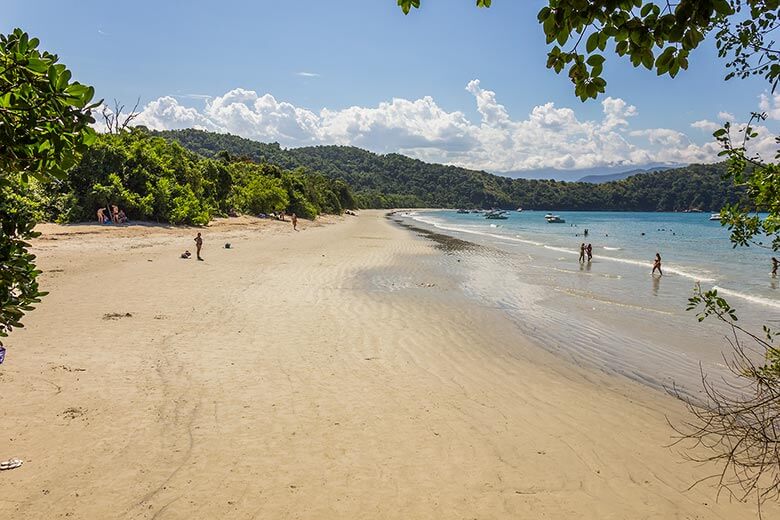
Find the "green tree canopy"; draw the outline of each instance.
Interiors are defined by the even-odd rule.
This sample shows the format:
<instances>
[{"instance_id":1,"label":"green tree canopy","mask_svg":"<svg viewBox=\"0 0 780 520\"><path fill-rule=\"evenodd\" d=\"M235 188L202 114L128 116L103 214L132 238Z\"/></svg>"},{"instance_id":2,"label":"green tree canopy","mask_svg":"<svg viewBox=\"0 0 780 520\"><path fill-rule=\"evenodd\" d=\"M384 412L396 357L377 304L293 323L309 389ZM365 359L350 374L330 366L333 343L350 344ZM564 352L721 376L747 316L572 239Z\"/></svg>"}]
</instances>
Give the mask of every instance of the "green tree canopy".
<instances>
[{"instance_id":1,"label":"green tree canopy","mask_svg":"<svg viewBox=\"0 0 780 520\"><path fill-rule=\"evenodd\" d=\"M95 122L91 115L94 88L71 81L71 73L54 54L38 50L39 41L16 28L10 35L0 35L0 338L5 337L13 328L22 326L21 319L43 295L39 290L37 280L38 271L25 240L35 236L33 229L36 221L26 205L20 203L19 192L24 190L31 175L43 181L63 177L66 171L75 164L79 156L95 139L95 134L88 124Z\"/></svg>"},{"instance_id":2,"label":"green tree canopy","mask_svg":"<svg viewBox=\"0 0 780 520\"><path fill-rule=\"evenodd\" d=\"M547 66L560 74L565 68L575 88L575 94L584 101L605 92L607 82L603 76L604 52L610 52L628 58L635 67L642 66L661 75L675 76L688 67L690 53L699 46L708 34L714 32L720 56L726 60L727 78L761 75L775 88L780 80L780 54L773 46L772 33L779 26L778 13L780 0L680 0L676 2L635 0L551 0L537 14L548 44L553 45L548 54ZM405 13L420 6L420 0L396 0ZM476 0L477 7L490 7L491 0Z\"/></svg>"}]
</instances>

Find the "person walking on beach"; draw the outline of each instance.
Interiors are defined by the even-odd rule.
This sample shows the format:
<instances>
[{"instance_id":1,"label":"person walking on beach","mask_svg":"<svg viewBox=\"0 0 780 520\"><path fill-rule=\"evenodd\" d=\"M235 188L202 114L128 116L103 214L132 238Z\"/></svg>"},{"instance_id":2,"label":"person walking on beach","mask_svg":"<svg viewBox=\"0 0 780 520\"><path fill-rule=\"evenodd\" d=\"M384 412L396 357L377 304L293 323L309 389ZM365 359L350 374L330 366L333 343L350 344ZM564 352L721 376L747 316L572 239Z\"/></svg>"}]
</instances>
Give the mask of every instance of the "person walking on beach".
<instances>
[{"instance_id":1,"label":"person walking on beach","mask_svg":"<svg viewBox=\"0 0 780 520\"><path fill-rule=\"evenodd\" d=\"M586 248L588 262L590 262L592 259L592 244L589 243Z\"/></svg>"},{"instance_id":2,"label":"person walking on beach","mask_svg":"<svg viewBox=\"0 0 780 520\"><path fill-rule=\"evenodd\" d=\"M203 242L200 231L199 233L198 231L197 235L194 240L196 244L196 254L197 260L202 261L204 261L203 260L200 255Z\"/></svg>"},{"instance_id":3,"label":"person walking on beach","mask_svg":"<svg viewBox=\"0 0 780 520\"><path fill-rule=\"evenodd\" d=\"M291 215L291 220L293 227L294 230L297 231L297 215L293 212Z\"/></svg>"},{"instance_id":4,"label":"person walking on beach","mask_svg":"<svg viewBox=\"0 0 780 520\"><path fill-rule=\"evenodd\" d=\"M780 261L778 261L778 259L774 257L771 258L772 263L772 267L771 274L773 277L777 275L778 266L780 265Z\"/></svg>"},{"instance_id":5,"label":"person walking on beach","mask_svg":"<svg viewBox=\"0 0 780 520\"><path fill-rule=\"evenodd\" d=\"M585 243L582 243L580 249L579 262L582 263L585 261L585 252L586 248Z\"/></svg>"},{"instance_id":6,"label":"person walking on beach","mask_svg":"<svg viewBox=\"0 0 780 520\"><path fill-rule=\"evenodd\" d=\"M655 271L658 270L659 274L663 275L662 269L661 266L661 257L659 253L656 253L652 271L652 274L655 274Z\"/></svg>"}]
</instances>

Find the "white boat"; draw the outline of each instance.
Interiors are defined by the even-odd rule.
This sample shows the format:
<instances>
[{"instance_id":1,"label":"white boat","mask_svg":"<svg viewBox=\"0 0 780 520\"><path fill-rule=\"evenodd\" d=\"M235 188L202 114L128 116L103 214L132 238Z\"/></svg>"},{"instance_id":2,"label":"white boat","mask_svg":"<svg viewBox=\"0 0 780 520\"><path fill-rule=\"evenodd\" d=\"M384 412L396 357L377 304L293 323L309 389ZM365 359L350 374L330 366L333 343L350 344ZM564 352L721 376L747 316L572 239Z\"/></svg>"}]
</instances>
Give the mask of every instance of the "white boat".
<instances>
[{"instance_id":1,"label":"white boat","mask_svg":"<svg viewBox=\"0 0 780 520\"><path fill-rule=\"evenodd\" d=\"M545 220L549 223L565 223L565 220L560 217L560 216L549 213L545 215Z\"/></svg>"},{"instance_id":2,"label":"white boat","mask_svg":"<svg viewBox=\"0 0 780 520\"><path fill-rule=\"evenodd\" d=\"M519 207L515 210L518 212L522 212L523 210L523 208Z\"/></svg>"},{"instance_id":3,"label":"white boat","mask_svg":"<svg viewBox=\"0 0 780 520\"><path fill-rule=\"evenodd\" d=\"M720 221L721 219L721 217L719 213L712 213L709 219L711 221Z\"/></svg>"},{"instance_id":4,"label":"white boat","mask_svg":"<svg viewBox=\"0 0 780 520\"><path fill-rule=\"evenodd\" d=\"M501 210L493 210L486 213L485 216L486 219L497 219L504 220L509 218L505 214L506 212Z\"/></svg>"}]
</instances>

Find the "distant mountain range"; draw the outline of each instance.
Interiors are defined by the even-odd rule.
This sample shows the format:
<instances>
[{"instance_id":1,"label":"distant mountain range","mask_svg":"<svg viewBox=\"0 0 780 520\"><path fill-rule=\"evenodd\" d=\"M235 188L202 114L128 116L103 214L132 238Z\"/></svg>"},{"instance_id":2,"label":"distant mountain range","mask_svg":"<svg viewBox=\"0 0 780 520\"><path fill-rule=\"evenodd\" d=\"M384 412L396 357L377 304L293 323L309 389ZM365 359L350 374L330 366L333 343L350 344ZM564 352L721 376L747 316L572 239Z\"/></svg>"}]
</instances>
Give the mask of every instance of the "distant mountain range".
<instances>
[{"instance_id":1,"label":"distant mountain range","mask_svg":"<svg viewBox=\"0 0 780 520\"><path fill-rule=\"evenodd\" d=\"M741 196L730 180L724 178L725 168L723 164L698 165L669 169L669 165L654 165L648 170L634 170L587 175L588 182L515 178L452 166L428 163L398 154L380 155L352 146L320 146L284 149L277 143L261 143L232 135L188 129L152 133L179 143L193 152L227 161L248 161L273 164L285 169L304 169L347 182L354 191L356 200L361 207L414 207L517 208L549 210L683 211L693 209L716 211L728 203L736 202ZM618 176L621 180L608 180L607 176Z\"/></svg>"},{"instance_id":2,"label":"distant mountain range","mask_svg":"<svg viewBox=\"0 0 780 520\"><path fill-rule=\"evenodd\" d=\"M635 169L623 172L607 174L587 175L577 180L580 182L593 183L597 184L625 179L634 175L646 174L651 173L669 170L670 169L683 167L679 165L677 166L660 166L644 169Z\"/></svg>"},{"instance_id":3,"label":"distant mountain range","mask_svg":"<svg viewBox=\"0 0 780 520\"><path fill-rule=\"evenodd\" d=\"M492 172L498 175L507 176L513 178L517 178L547 180L551 179L570 182L592 182L596 183L622 179L633 175L683 167L686 164L666 163L649 163L640 168L629 166L616 166L600 167L572 170L564 170L552 168L498 172ZM590 180L604 175L604 180Z\"/></svg>"}]
</instances>

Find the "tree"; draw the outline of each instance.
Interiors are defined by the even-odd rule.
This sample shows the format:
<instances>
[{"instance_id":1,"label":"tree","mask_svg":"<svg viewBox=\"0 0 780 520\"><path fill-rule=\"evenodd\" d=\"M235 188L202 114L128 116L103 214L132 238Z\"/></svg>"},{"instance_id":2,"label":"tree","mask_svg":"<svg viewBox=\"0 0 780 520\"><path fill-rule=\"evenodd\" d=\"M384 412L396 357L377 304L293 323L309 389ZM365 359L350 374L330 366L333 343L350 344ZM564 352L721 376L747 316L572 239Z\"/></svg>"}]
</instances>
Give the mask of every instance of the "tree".
<instances>
[{"instance_id":1,"label":"tree","mask_svg":"<svg viewBox=\"0 0 780 520\"><path fill-rule=\"evenodd\" d=\"M641 0L551 0L537 14L548 44L554 45L548 54L547 66L559 73L567 68L577 96L584 101L605 92L606 82L602 76L605 50L609 50L639 66L673 77L688 67L689 55L712 33L727 71L725 80L761 75L775 91L780 81L780 51L774 47L773 32L780 27L780 0L680 0L676 3ZM725 490L742 500L755 492L759 503L780 497L780 349L772 342L779 334L766 325L760 335L738 325L736 311L714 290L704 291L697 286L689 303L689 310L699 309L699 320L712 316L732 326L733 337L728 339L735 353L730 368L745 385L731 392L719 391L701 374L707 398L705 403L687 402L695 420L677 427L682 440L692 440L709 454L697 460L720 462L722 471L718 476L719 490ZM742 139L731 136L734 129L730 123L713 134L723 147L721 155L727 157L728 176L747 196L722 208L721 223L729 228L733 246L755 246L780 252L780 165L766 161L748 151L749 141L759 136L754 124L766 119L766 114L753 113L747 124L735 129ZM397 0L405 13L420 6L420 0ZM490 1L477 0L477 7L490 7ZM752 350L764 359L758 363Z\"/></svg>"},{"instance_id":2,"label":"tree","mask_svg":"<svg viewBox=\"0 0 780 520\"><path fill-rule=\"evenodd\" d=\"M108 106L104 105L101 112L107 133L118 134L128 129L132 121L140 115L137 109L140 102L140 96L129 113L122 115L126 106L114 98L114 108L112 111Z\"/></svg>"},{"instance_id":3,"label":"tree","mask_svg":"<svg viewBox=\"0 0 780 520\"><path fill-rule=\"evenodd\" d=\"M608 48L619 56L628 58L635 67L642 66L661 75L675 76L687 68L690 53L700 45L709 33L714 32L720 56L727 60L728 78L761 75L775 88L780 80L780 51L773 48L772 32L780 26L778 15L780 0L681 0L675 3L640 0L551 0L537 14L548 44L554 45L548 54L547 67L561 73L568 66L568 75L575 87L575 94L583 101L605 92L607 83L602 75L605 58L603 54ZM420 8L420 0L397 0L398 4L407 15L412 7ZM477 7L490 7L491 0L476 0Z\"/></svg>"},{"instance_id":4,"label":"tree","mask_svg":"<svg viewBox=\"0 0 780 520\"><path fill-rule=\"evenodd\" d=\"M33 229L35 225L34 216L21 195L32 176L43 182L63 178L67 170L76 163L79 156L95 139L95 132L88 126L94 122L90 111L98 104L90 104L94 95L94 89L71 80L71 73L54 54L38 50L39 40L16 28L10 35L0 35L0 338L6 337L13 328L22 326L21 319L45 294L39 290L37 279L39 272L34 264L35 256L28 251L27 239L37 236Z\"/></svg>"}]
</instances>

